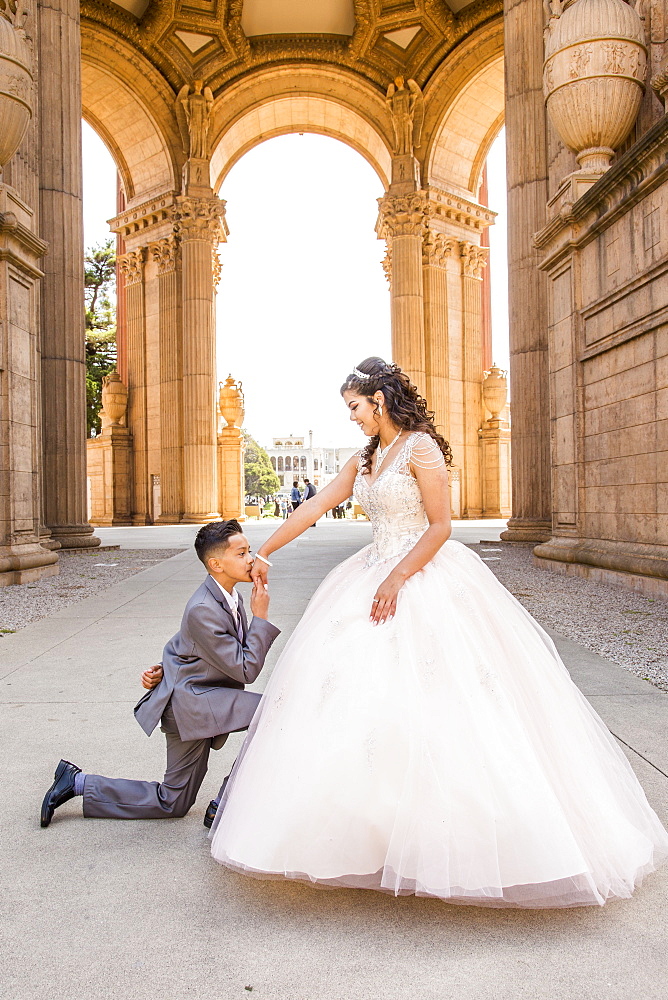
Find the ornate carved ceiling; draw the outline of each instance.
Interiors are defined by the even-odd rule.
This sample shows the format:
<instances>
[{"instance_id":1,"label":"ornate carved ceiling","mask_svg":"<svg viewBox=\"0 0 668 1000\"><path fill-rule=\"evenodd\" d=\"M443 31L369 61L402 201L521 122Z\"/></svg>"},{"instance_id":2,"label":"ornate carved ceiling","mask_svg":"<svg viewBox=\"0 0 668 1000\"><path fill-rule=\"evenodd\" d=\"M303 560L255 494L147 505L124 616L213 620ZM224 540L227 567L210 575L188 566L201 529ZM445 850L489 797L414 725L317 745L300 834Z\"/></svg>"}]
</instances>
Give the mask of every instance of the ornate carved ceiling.
<instances>
[{"instance_id":1,"label":"ornate carved ceiling","mask_svg":"<svg viewBox=\"0 0 668 1000\"><path fill-rule=\"evenodd\" d=\"M391 79L399 75L414 78L423 87L447 54L481 24L502 14L502 0L317 0L227 0L81 0L82 28L87 31L120 36L149 60L176 92L184 82L201 77L216 95L230 82L262 66L300 62L333 63L360 73L384 91Z\"/></svg>"}]
</instances>

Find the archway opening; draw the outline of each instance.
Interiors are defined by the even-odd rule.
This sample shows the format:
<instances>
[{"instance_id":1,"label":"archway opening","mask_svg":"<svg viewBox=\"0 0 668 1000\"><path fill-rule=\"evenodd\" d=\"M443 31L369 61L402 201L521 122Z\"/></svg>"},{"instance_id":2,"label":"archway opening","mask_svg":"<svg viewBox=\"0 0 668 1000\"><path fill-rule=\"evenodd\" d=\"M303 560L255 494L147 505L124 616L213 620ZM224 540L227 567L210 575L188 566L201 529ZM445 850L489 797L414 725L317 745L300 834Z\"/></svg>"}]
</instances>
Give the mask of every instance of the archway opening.
<instances>
[{"instance_id":1,"label":"archway opening","mask_svg":"<svg viewBox=\"0 0 668 1000\"><path fill-rule=\"evenodd\" d=\"M226 214L230 232L227 245L220 248L223 267L217 302L218 362L221 379L230 372L243 382L246 405L246 425L263 446L271 446L274 439L305 439L311 430L315 444L353 448L361 445L360 430L349 422L339 396L339 386L354 365L371 353L390 358L391 343L388 287L381 265L385 245L374 234L378 202L384 190L377 173L359 153L335 138L311 133L276 136L247 150L226 175L219 194L226 200Z\"/></svg>"}]
</instances>

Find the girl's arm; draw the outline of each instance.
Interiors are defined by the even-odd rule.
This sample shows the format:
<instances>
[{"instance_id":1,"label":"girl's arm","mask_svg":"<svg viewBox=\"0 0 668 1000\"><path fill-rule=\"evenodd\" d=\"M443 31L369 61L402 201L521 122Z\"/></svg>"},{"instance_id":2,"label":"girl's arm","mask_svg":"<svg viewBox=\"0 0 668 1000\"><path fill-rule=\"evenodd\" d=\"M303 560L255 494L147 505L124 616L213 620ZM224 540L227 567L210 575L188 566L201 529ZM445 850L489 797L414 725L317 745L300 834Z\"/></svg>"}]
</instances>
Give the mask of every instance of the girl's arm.
<instances>
[{"instance_id":1,"label":"girl's arm","mask_svg":"<svg viewBox=\"0 0 668 1000\"><path fill-rule=\"evenodd\" d=\"M357 473L358 457L352 456L336 478L313 497L302 503L260 547L257 552L257 556L269 558L272 553L296 538L312 525L319 517L351 496L354 482ZM256 558L251 574L254 581L267 582L269 567L260 558Z\"/></svg>"}]
</instances>

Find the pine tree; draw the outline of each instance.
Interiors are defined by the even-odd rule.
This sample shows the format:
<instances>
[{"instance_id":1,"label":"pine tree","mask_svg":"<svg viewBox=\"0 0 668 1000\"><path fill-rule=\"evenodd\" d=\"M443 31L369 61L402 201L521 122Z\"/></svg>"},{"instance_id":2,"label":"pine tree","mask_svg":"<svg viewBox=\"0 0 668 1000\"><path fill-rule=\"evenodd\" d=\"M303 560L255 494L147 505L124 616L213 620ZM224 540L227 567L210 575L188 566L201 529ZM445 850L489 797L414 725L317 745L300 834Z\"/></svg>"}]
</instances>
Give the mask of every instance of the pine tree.
<instances>
[{"instance_id":1,"label":"pine tree","mask_svg":"<svg viewBox=\"0 0 668 1000\"><path fill-rule=\"evenodd\" d=\"M114 241L110 238L103 243L88 249L84 257L86 362L87 434L92 437L92 431L99 434L101 427L100 415L102 383L103 377L115 369L117 360L116 341L116 324L115 305L112 301L115 295L116 259Z\"/></svg>"}]
</instances>

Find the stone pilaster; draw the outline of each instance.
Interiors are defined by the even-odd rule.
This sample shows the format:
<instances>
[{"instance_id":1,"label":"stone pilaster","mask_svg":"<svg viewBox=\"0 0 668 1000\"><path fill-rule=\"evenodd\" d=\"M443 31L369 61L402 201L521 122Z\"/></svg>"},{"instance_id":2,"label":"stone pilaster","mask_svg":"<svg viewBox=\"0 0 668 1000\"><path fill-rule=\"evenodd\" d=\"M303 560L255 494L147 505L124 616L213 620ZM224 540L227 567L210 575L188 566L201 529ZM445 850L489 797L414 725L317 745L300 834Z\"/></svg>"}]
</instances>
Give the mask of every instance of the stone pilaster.
<instances>
[{"instance_id":1,"label":"stone pilaster","mask_svg":"<svg viewBox=\"0 0 668 1000\"><path fill-rule=\"evenodd\" d=\"M543 541L551 536L551 488L547 319L547 290L545 276L538 270L539 258L532 239L545 224L548 195L546 140L546 115L542 88L544 7L542 0L504 0L508 210L509 241L508 246L510 344L510 377L513 400L513 449L512 472L513 515L502 537L509 541Z\"/></svg>"},{"instance_id":2,"label":"stone pilaster","mask_svg":"<svg viewBox=\"0 0 668 1000\"><path fill-rule=\"evenodd\" d=\"M430 409L434 410L436 427L447 437L449 433L450 395L450 360L448 298L448 264L457 253L457 241L427 228L424 234L422 249L423 277L425 361L426 375L426 396Z\"/></svg>"},{"instance_id":3,"label":"stone pilaster","mask_svg":"<svg viewBox=\"0 0 668 1000\"><path fill-rule=\"evenodd\" d=\"M146 402L146 327L144 274L147 250L140 248L128 252L117 259L124 278L126 301L126 328L128 363L128 426L133 442L133 478L132 521L133 525L143 525L150 522L149 504L150 500L147 455Z\"/></svg>"},{"instance_id":4,"label":"stone pilaster","mask_svg":"<svg viewBox=\"0 0 668 1000\"><path fill-rule=\"evenodd\" d=\"M27 582L58 573L57 554L40 546L39 443L40 439L38 393L39 378L38 307L41 257L48 247L31 231L32 211L12 188L0 182L0 318L0 404L0 579L0 587Z\"/></svg>"},{"instance_id":5,"label":"stone pilaster","mask_svg":"<svg viewBox=\"0 0 668 1000\"><path fill-rule=\"evenodd\" d=\"M422 265L422 239L425 210L425 199L422 191L404 196L389 195L379 200L379 216L376 230L380 238L386 239L391 257L391 287L392 359L406 372L422 393L426 393L426 367L425 356L423 304L424 295Z\"/></svg>"},{"instance_id":6,"label":"stone pilaster","mask_svg":"<svg viewBox=\"0 0 668 1000\"><path fill-rule=\"evenodd\" d=\"M465 456L462 495L462 517L475 519L481 517L483 508L481 471L479 455L478 434L483 419L482 396L483 353L482 344L482 274L487 255L486 248L463 240L460 244L460 254L462 266L462 365L464 416L464 446Z\"/></svg>"},{"instance_id":7,"label":"stone pilaster","mask_svg":"<svg viewBox=\"0 0 668 1000\"><path fill-rule=\"evenodd\" d=\"M204 523L219 517L217 509L216 356L214 300L214 249L226 236L227 231L224 219L224 202L213 196L206 198L178 196L174 210L174 230L181 244L182 272L183 347L182 359L183 373L183 487L183 523Z\"/></svg>"},{"instance_id":8,"label":"stone pilaster","mask_svg":"<svg viewBox=\"0 0 668 1000\"><path fill-rule=\"evenodd\" d=\"M179 523L183 512L183 468L182 452L183 442L182 349L180 325L180 290L179 250L176 237L172 235L149 244L149 252L158 269L160 401L160 455L161 512L157 523Z\"/></svg>"},{"instance_id":9,"label":"stone pilaster","mask_svg":"<svg viewBox=\"0 0 668 1000\"><path fill-rule=\"evenodd\" d=\"M39 80L40 234L50 247L45 260L41 296L43 451L45 520L54 541L67 549L100 545L87 519L86 454L86 422L81 139L81 98L79 8L78 0L51 0L39 3Z\"/></svg>"}]
</instances>

